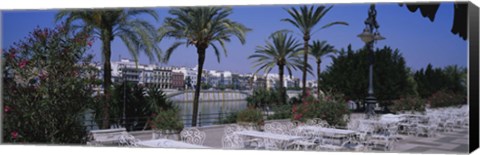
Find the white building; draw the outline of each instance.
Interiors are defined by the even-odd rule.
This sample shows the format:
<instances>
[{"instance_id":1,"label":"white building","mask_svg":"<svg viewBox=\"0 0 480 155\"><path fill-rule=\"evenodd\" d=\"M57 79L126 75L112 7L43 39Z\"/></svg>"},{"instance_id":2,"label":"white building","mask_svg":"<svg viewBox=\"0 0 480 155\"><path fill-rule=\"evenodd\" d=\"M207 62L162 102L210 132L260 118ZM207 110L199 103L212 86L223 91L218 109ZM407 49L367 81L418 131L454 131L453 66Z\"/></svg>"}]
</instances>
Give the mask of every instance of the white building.
<instances>
[{"instance_id":1,"label":"white building","mask_svg":"<svg viewBox=\"0 0 480 155\"><path fill-rule=\"evenodd\" d=\"M112 82L121 82L124 80L132 82L140 82L140 75L141 73L144 68L144 66L135 63L135 62L128 59L122 59L119 61L115 61L111 63L112 72Z\"/></svg>"},{"instance_id":2,"label":"white building","mask_svg":"<svg viewBox=\"0 0 480 155\"><path fill-rule=\"evenodd\" d=\"M150 88L171 89L171 75L172 69L169 67L161 67L154 64L147 65L137 64L133 61L128 59L122 59L119 61L115 61L111 63L112 69L112 82L121 82L126 81L141 84Z\"/></svg>"},{"instance_id":3,"label":"white building","mask_svg":"<svg viewBox=\"0 0 480 155\"><path fill-rule=\"evenodd\" d=\"M143 65L144 68L140 75L140 83L141 83L150 88L167 89L171 89L172 87L172 69L169 67L161 67L154 65Z\"/></svg>"},{"instance_id":4,"label":"white building","mask_svg":"<svg viewBox=\"0 0 480 155\"><path fill-rule=\"evenodd\" d=\"M197 74L198 76L197 70L196 68L178 67L173 67L172 72L178 72L183 74L184 75L184 79L186 87L185 89L191 89L195 88L195 87L197 80Z\"/></svg>"},{"instance_id":5,"label":"white building","mask_svg":"<svg viewBox=\"0 0 480 155\"><path fill-rule=\"evenodd\" d=\"M280 80L280 78L278 74L272 73L270 73L266 75L267 80L266 84L268 89L278 87ZM283 78L283 84L282 82L283 87L288 88L296 87L298 82L298 79L293 76L290 77L289 75L284 75Z\"/></svg>"},{"instance_id":6,"label":"white building","mask_svg":"<svg viewBox=\"0 0 480 155\"><path fill-rule=\"evenodd\" d=\"M317 80L307 80L306 82L307 88L317 88L318 87ZM300 82L299 86L303 88L303 86L301 82Z\"/></svg>"},{"instance_id":7,"label":"white building","mask_svg":"<svg viewBox=\"0 0 480 155\"><path fill-rule=\"evenodd\" d=\"M233 84L232 79L232 72L228 71L221 71L211 70L209 71L208 72L208 83L214 87L227 86L231 85Z\"/></svg>"}]
</instances>

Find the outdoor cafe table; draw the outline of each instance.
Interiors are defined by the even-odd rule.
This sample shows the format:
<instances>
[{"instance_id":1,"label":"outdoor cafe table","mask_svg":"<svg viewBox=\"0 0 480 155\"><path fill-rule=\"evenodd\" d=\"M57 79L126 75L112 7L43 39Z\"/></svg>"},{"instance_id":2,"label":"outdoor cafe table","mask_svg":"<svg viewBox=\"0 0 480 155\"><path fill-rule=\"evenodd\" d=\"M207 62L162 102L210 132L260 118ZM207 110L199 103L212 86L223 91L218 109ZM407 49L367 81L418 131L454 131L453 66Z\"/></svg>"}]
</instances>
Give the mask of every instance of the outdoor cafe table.
<instances>
[{"instance_id":1,"label":"outdoor cafe table","mask_svg":"<svg viewBox=\"0 0 480 155\"><path fill-rule=\"evenodd\" d=\"M394 124L399 122L400 121L392 120L361 120L360 123L369 124L371 124L378 127L387 127Z\"/></svg>"},{"instance_id":2,"label":"outdoor cafe table","mask_svg":"<svg viewBox=\"0 0 480 155\"><path fill-rule=\"evenodd\" d=\"M170 148L187 148L198 149L202 149L211 148L211 147L199 145L191 144L179 141L172 140L168 139L156 139L154 140L150 140L137 142L137 144L138 146L149 147Z\"/></svg>"},{"instance_id":3,"label":"outdoor cafe table","mask_svg":"<svg viewBox=\"0 0 480 155\"><path fill-rule=\"evenodd\" d=\"M380 120L385 121L394 121L399 122L404 120L405 118L406 120L405 115L400 115L388 114L384 114L386 115L382 115L380 119Z\"/></svg>"},{"instance_id":4,"label":"outdoor cafe table","mask_svg":"<svg viewBox=\"0 0 480 155\"><path fill-rule=\"evenodd\" d=\"M289 135L279 134L267 132L263 132L251 130L246 130L244 131L240 131L234 132L234 134L244 136L251 137L260 138L265 140L266 139L277 141L280 141L279 146L281 148L285 148L287 143L296 140L304 139L304 137L299 136L295 136Z\"/></svg>"},{"instance_id":5,"label":"outdoor cafe table","mask_svg":"<svg viewBox=\"0 0 480 155\"><path fill-rule=\"evenodd\" d=\"M350 136L355 136L357 132L356 131L341 129L329 128L314 126L300 126L296 128L299 130L308 130L310 131L323 133L324 137L325 138L329 138L333 140L334 139L339 140L340 144Z\"/></svg>"},{"instance_id":6,"label":"outdoor cafe table","mask_svg":"<svg viewBox=\"0 0 480 155\"><path fill-rule=\"evenodd\" d=\"M320 132L325 133L330 135L341 136L346 136L355 134L356 132L351 130L337 129L333 128L329 128L313 126L301 126L297 128L300 130L310 130L316 132Z\"/></svg>"},{"instance_id":7,"label":"outdoor cafe table","mask_svg":"<svg viewBox=\"0 0 480 155\"><path fill-rule=\"evenodd\" d=\"M413 121L419 123L426 123L428 121L428 117L426 115L410 114L401 114L402 116L406 118L407 122L411 122Z\"/></svg>"}]
</instances>

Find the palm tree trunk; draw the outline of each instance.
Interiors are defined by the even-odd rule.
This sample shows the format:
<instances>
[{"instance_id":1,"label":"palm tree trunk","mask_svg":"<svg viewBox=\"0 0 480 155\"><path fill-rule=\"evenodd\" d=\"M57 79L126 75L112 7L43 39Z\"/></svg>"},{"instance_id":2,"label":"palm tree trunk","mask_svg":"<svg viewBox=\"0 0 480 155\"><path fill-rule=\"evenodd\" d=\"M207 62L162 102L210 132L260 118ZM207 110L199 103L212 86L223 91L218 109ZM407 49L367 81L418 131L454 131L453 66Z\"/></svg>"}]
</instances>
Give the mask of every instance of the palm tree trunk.
<instances>
[{"instance_id":1,"label":"palm tree trunk","mask_svg":"<svg viewBox=\"0 0 480 155\"><path fill-rule=\"evenodd\" d=\"M279 86L280 90L280 95L281 103L279 104L284 105L286 102L286 95L285 88L283 84L284 84L284 79L283 74L284 76L284 65L280 65L278 66L279 68L279 78L280 88Z\"/></svg>"},{"instance_id":2,"label":"palm tree trunk","mask_svg":"<svg viewBox=\"0 0 480 155\"><path fill-rule=\"evenodd\" d=\"M204 62L205 60L205 54L206 48L203 48L197 47L198 58L197 79L195 90L193 105L192 125L192 127L195 127L197 123L197 119L199 102L199 95L201 87L201 80Z\"/></svg>"},{"instance_id":3,"label":"palm tree trunk","mask_svg":"<svg viewBox=\"0 0 480 155\"><path fill-rule=\"evenodd\" d=\"M111 41L113 37L112 36L112 29L104 29L103 31L102 29L102 34L101 39L103 44L102 45L102 49L104 56L104 73L103 78L104 76L104 95L103 116L102 129L110 128L109 127L109 112L111 97L110 87L112 82L111 81L111 65L110 61L111 55Z\"/></svg>"},{"instance_id":4,"label":"palm tree trunk","mask_svg":"<svg viewBox=\"0 0 480 155\"><path fill-rule=\"evenodd\" d=\"M309 34L305 34L304 37L304 57L303 72L303 76L302 83L303 87L302 96L306 96L306 90L307 88L306 83L307 73L308 57L308 43L310 38Z\"/></svg>"},{"instance_id":5,"label":"palm tree trunk","mask_svg":"<svg viewBox=\"0 0 480 155\"><path fill-rule=\"evenodd\" d=\"M321 69L320 67L321 61L317 61L317 97L319 101L321 99L320 90L320 77Z\"/></svg>"}]
</instances>

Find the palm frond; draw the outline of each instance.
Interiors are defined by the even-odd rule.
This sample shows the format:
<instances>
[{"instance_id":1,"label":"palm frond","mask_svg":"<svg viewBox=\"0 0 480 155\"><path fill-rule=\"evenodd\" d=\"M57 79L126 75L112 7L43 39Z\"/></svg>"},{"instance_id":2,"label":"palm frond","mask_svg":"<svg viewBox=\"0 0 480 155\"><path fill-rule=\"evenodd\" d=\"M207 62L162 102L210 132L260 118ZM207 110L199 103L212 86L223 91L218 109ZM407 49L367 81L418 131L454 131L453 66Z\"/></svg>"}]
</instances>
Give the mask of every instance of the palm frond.
<instances>
[{"instance_id":1,"label":"palm frond","mask_svg":"<svg viewBox=\"0 0 480 155\"><path fill-rule=\"evenodd\" d=\"M185 44L187 43L184 42L174 42L176 43L172 44L172 46L167 49L165 54L164 61L164 62L168 62L171 56L171 55L175 49L179 47L180 45Z\"/></svg>"},{"instance_id":2,"label":"palm frond","mask_svg":"<svg viewBox=\"0 0 480 155\"><path fill-rule=\"evenodd\" d=\"M215 46L216 45L211 43L210 46L212 46L214 50L214 52L217 58L217 62L220 63L220 54L218 48Z\"/></svg>"},{"instance_id":3,"label":"palm frond","mask_svg":"<svg viewBox=\"0 0 480 155\"><path fill-rule=\"evenodd\" d=\"M164 23L157 31L157 41L160 41L167 37L176 39L177 40L184 40L184 44L188 46L193 45L198 48L203 48L207 49L208 46L212 46L213 51L217 57L217 61L220 62L220 53L217 43L222 47L224 55L227 56L227 49L225 43L230 42L232 37L238 38L241 43L245 45L246 33L252 30L241 24L233 21L228 18L232 13L232 9L227 7L181 7L179 8L173 8L168 11L173 17L168 17L164 19ZM167 53L167 57L172 53L170 49ZM175 43L172 47L178 47Z\"/></svg>"},{"instance_id":4,"label":"palm frond","mask_svg":"<svg viewBox=\"0 0 480 155\"><path fill-rule=\"evenodd\" d=\"M320 28L323 29L336 25L343 25L347 26L350 25L346 22L340 21L334 21L336 22L332 22L325 25Z\"/></svg>"}]
</instances>

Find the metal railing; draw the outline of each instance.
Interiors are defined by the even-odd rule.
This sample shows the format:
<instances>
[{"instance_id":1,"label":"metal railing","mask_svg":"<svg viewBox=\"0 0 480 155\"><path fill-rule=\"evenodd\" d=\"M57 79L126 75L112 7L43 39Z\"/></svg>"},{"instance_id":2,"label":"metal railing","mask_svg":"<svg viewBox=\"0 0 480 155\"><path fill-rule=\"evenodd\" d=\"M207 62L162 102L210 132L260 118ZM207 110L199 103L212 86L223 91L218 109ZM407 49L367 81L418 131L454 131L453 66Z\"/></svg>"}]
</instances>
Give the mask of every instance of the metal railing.
<instances>
[{"instance_id":1,"label":"metal railing","mask_svg":"<svg viewBox=\"0 0 480 155\"><path fill-rule=\"evenodd\" d=\"M149 120L152 117L125 117L125 121L121 118L113 118L109 119L110 125L111 128L115 128L124 127L129 131L133 131L146 130L150 129ZM217 113L199 113L197 120L197 127L207 126L219 124L226 124L231 123L232 120L227 120L231 117L230 119L237 119L231 115L236 115L236 112L226 112L224 113L220 112ZM95 130L101 128L102 119L84 119L84 125L87 130ZM191 121L192 123L192 115L181 115L181 119L185 127L192 127ZM267 113L262 113L265 120L272 114ZM235 122L235 120L232 121Z\"/></svg>"}]
</instances>

